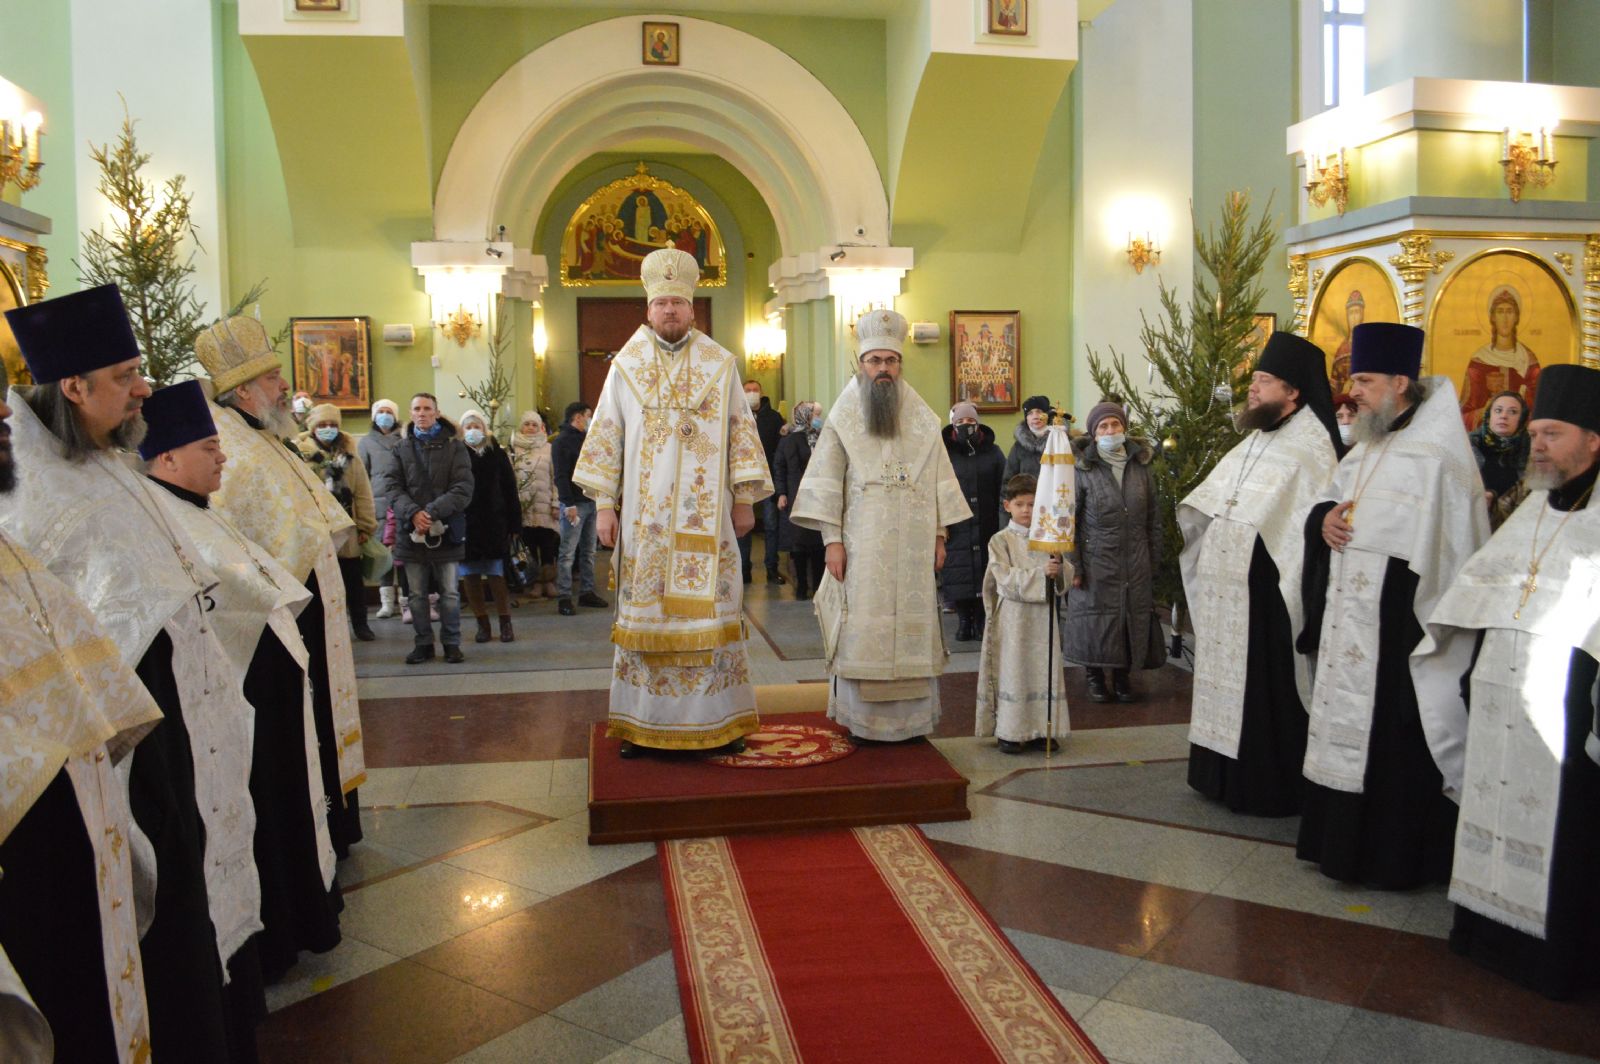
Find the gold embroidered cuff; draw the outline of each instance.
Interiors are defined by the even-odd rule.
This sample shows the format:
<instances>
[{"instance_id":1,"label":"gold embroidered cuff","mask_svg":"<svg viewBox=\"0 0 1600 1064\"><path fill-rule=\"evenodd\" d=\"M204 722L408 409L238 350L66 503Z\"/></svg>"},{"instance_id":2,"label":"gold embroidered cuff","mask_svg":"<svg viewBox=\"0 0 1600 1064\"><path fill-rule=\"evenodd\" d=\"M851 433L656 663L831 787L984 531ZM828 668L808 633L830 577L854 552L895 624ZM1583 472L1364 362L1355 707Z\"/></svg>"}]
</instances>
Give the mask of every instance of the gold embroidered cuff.
<instances>
[{"instance_id":1,"label":"gold embroidered cuff","mask_svg":"<svg viewBox=\"0 0 1600 1064\"><path fill-rule=\"evenodd\" d=\"M620 624L613 624L611 638L613 643L626 650L656 654L676 653L711 650L744 640L743 626L736 621L719 626L691 632L641 631L626 629Z\"/></svg>"},{"instance_id":2,"label":"gold embroidered cuff","mask_svg":"<svg viewBox=\"0 0 1600 1064\"><path fill-rule=\"evenodd\" d=\"M654 748L674 750L698 750L715 748L754 732L758 726L758 715L751 710L714 729L698 730L667 730L651 728L628 721L613 718L607 723L607 738L615 738Z\"/></svg>"}]
</instances>

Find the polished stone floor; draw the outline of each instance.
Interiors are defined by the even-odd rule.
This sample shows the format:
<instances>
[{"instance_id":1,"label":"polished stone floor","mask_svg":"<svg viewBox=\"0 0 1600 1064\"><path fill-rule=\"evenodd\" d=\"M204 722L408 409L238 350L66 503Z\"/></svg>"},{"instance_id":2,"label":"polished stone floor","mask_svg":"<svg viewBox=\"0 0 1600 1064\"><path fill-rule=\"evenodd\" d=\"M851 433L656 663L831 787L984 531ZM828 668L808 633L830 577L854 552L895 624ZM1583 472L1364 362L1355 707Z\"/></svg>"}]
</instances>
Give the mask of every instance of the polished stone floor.
<instances>
[{"instance_id":1,"label":"polished stone floor","mask_svg":"<svg viewBox=\"0 0 1600 1064\"><path fill-rule=\"evenodd\" d=\"M1444 947L1450 909L1441 889L1389 894L1336 885L1293 857L1293 822L1240 818L1195 797L1184 784L1188 675L1174 666L1138 677L1145 699L1132 706L1092 706L1083 695L1081 670L1068 671L1072 735L1047 768L1040 754L1011 758L971 735L977 646L952 643L957 650L941 688L945 711L936 744L971 781L972 821L926 827L937 849L1111 1060L1129 1064L1312 1064L1486 1064L1600 1059L1600 994L1567 1005L1549 1002L1463 963ZM466 665L398 666L412 635L397 619L373 622L381 641L358 646L369 778L362 790L366 839L339 868L346 901L343 944L325 956L307 956L269 996L273 1010L260 1031L264 1062L644 1062L688 1060L655 847L642 844L590 848L586 843L586 728L605 715L608 610L562 619L547 601L516 609L517 642L473 645L469 618ZM759 571L750 593L752 675L758 684L810 682L823 678L809 606L764 583Z\"/></svg>"}]
</instances>

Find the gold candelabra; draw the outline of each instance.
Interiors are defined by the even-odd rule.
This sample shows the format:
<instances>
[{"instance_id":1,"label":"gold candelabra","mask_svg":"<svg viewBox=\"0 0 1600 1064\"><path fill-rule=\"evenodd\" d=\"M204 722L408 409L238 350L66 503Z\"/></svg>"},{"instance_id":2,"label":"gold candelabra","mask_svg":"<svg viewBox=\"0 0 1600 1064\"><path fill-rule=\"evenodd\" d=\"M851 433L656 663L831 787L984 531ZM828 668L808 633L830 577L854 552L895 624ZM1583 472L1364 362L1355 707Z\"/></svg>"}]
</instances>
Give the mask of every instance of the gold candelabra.
<instances>
[{"instance_id":1,"label":"gold candelabra","mask_svg":"<svg viewBox=\"0 0 1600 1064\"><path fill-rule=\"evenodd\" d=\"M1309 202L1314 206L1321 207L1332 201L1338 214L1342 215L1348 207L1349 185L1344 149L1340 148L1325 160L1313 155L1308 161L1307 171L1310 176L1306 188Z\"/></svg>"},{"instance_id":2,"label":"gold candelabra","mask_svg":"<svg viewBox=\"0 0 1600 1064\"><path fill-rule=\"evenodd\" d=\"M464 347L466 343L481 327L481 323L471 311L463 304L458 306L447 319L438 323L445 336L455 341L459 346Z\"/></svg>"},{"instance_id":3,"label":"gold candelabra","mask_svg":"<svg viewBox=\"0 0 1600 1064\"><path fill-rule=\"evenodd\" d=\"M1557 163L1553 155L1553 141L1547 127L1541 127L1536 135L1526 132L1515 132L1509 126L1503 131L1501 161L1504 172L1504 181L1509 190L1512 202L1520 202L1524 187L1544 188L1551 184Z\"/></svg>"},{"instance_id":4,"label":"gold candelabra","mask_svg":"<svg viewBox=\"0 0 1600 1064\"><path fill-rule=\"evenodd\" d=\"M14 184L22 191L28 191L37 186L41 167L40 146L42 116L35 111L19 117L0 118L0 190L8 184Z\"/></svg>"},{"instance_id":5,"label":"gold candelabra","mask_svg":"<svg viewBox=\"0 0 1600 1064\"><path fill-rule=\"evenodd\" d=\"M1136 274L1141 274L1146 265L1159 265L1161 261L1161 250L1151 234L1147 232L1142 238L1130 233L1127 249L1127 253L1130 264L1135 270Z\"/></svg>"}]
</instances>

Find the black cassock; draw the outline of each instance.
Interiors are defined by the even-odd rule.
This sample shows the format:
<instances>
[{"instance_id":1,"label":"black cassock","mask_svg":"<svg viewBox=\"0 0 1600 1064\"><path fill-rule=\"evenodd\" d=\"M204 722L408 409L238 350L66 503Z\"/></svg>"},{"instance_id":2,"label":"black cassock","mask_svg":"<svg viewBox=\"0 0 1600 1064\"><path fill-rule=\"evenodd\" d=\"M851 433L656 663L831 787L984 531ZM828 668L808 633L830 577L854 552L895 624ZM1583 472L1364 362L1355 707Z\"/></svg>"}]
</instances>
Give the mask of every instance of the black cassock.
<instances>
[{"instance_id":1,"label":"black cassock","mask_svg":"<svg viewBox=\"0 0 1600 1064\"><path fill-rule=\"evenodd\" d=\"M335 733L326 646L326 615L317 576L314 570L306 577L305 584L313 597L298 616L297 623L309 656L306 672L311 681L313 693L313 717L317 734L324 791L328 799L328 817L331 840L339 858L347 857L351 846L362 838L357 789L343 795L337 754L341 739ZM337 623L348 623L348 618L338 618Z\"/></svg>"},{"instance_id":2,"label":"black cassock","mask_svg":"<svg viewBox=\"0 0 1600 1064\"><path fill-rule=\"evenodd\" d=\"M295 962L298 951L327 952L340 942L338 914L344 907L336 883L331 891L323 888L314 818L326 815L320 803L312 807L307 780L302 686L304 673L269 626L262 633L245 678L244 694L255 710L254 748L249 787L256 811L254 852L261 883L263 932L255 937L266 982L278 981Z\"/></svg>"},{"instance_id":3,"label":"black cassock","mask_svg":"<svg viewBox=\"0 0 1600 1064\"><path fill-rule=\"evenodd\" d=\"M1289 816L1300 812L1308 719L1296 685L1294 633L1278 584L1279 571L1258 534L1248 572L1249 614L1246 673L1238 757L1233 759L1191 742L1188 775L1189 786L1210 798L1222 801L1234 812L1267 817Z\"/></svg>"},{"instance_id":4,"label":"black cassock","mask_svg":"<svg viewBox=\"0 0 1600 1064\"><path fill-rule=\"evenodd\" d=\"M1452 859L1457 806L1443 795L1443 780L1425 739L1408 658L1424 635L1413 611L1418 580L1405 560L1391 557L1385 573L1379 607L1379 642L1374 705L1363 793L1353 794L1305 781L1296 856L1318 863L1324 874L1338 880L1391 891L1447 882ZM1306 555L1302 581L1306 628L1296 645L1302 653L1315 653L1319 644L1333 553L1322 538L1322 522L1335 503L1326 502L1312 508L1305 525Z\"/></svg>"}]
</instances>

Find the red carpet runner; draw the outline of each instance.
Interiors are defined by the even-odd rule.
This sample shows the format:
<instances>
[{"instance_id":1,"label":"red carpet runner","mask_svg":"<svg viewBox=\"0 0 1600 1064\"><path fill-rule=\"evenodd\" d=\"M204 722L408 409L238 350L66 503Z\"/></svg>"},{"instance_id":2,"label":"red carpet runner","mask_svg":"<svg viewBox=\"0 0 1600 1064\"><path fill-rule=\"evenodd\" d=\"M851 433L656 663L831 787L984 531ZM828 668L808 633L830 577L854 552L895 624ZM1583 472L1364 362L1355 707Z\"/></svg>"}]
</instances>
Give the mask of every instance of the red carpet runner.
<instances>
[{"instance_id":1,"label":"red carpet runner","mask_svg":"<svg viewBox=\"0 0 1600 1064\"><path fill-rule=\"evenodd\" d=\"M1106 1064L1104 1058L913 826L892 825L816 833L684 840L659 843L690 1053L695 1064L869 1061L875 1064L1012 1061Z\"/></svg>"}]
</instances>

